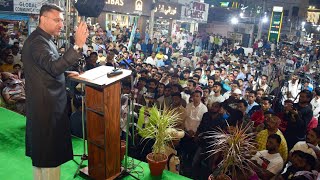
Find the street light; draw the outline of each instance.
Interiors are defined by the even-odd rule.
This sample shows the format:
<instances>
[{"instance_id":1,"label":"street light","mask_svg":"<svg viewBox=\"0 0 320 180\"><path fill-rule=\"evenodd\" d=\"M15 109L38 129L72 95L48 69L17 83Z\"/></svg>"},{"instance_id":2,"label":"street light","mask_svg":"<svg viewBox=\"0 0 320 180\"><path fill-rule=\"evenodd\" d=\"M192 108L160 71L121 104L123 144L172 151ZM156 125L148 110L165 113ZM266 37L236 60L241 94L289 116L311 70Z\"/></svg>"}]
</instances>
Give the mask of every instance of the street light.
<instances>
[{"instance_id":1,"label":"street light","mask_svg":"<svg viewBox=\"0 0 320 180\"><path fill-rule=\"evenodd\" d=\"M242 18L244 17L244 13L242 11L240 14L241 19Z\"/></svg>"},{"instance_id":2,"label":"street light","mask_svg":"<svg viewBox=\"0 0 320 180\"><path fill-rule=\"evenodd\" d=\"M238 18L234 17L231 19L231 24L238 24L239 21Z\"/></svg>"},{"instance_id":3,"label":"street light","mask_svg":"<svg viewBox=\"0 0 320 180\"><path fill-rule=\"evenodd\" d=\"M304 27L306 23L304 20L301 24L302 26L303 27Z\"/></svg>"}]
</instances>

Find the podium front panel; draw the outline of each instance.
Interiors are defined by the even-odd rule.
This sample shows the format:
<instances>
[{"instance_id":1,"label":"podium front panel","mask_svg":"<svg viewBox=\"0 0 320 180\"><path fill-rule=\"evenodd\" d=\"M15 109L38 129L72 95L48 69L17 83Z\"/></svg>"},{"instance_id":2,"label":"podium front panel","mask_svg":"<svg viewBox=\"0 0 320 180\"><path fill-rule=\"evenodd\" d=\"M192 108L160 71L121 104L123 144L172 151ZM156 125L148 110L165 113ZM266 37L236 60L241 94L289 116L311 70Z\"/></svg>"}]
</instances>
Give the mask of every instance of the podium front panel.
<instances>
[{"instance_id":1,"label":"podium front panel","mask_svg":"<svg viewBox=\"0 0 320 180\"><path fill-rule=\"evenodd\" d=\"M120 163L120 110L121 85L119 80L106 86L99 88L86 85L86 108L88 143L88 162L89 176L94 179L107 179L119 173L121 164Z\"/></svg>"}]
</instances>

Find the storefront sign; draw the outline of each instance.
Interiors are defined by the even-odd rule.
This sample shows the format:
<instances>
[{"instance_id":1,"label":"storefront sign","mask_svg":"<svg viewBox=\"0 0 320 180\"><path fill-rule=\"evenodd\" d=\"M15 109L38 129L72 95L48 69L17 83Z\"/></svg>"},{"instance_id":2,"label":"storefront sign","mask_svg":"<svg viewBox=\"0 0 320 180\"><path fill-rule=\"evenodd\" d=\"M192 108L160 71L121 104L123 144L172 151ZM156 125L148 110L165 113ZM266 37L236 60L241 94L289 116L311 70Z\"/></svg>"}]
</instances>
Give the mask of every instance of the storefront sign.
<instances>
[{"instance_id":1,"label":"storefront sign","mask_svg":"<svg viewBox=\"0 0 320 180\"><path fill-rule=\"evenodd\" d=\"M106 0L106 6L104 7L104 11L118 13L127 14L139 14L147 16L150 16L151 12L151 8L152 2L151 0Z\"/></svg>"},{"instance_id":2,"label":"storefront sign","mask_svg":"<svg viewBox=\"0 0 320 180\"><path fill-rule=\"evenodd\" d=\"M106 3L108 5L114 5L123 6L124 4L123 0L107 0Z\"/></svg>"},{"instance_id":3,"label":"storefront sign","mask_svg":"<svg viewBox=\"0 0 320 180\"><path fill-rule=\"evenodd\" d=\"M207 22L208 14L209 4L197 2L193 2L191 1L190 3L186 3L183 7L182 5L181 19L184 20L194 20L202 23L206 23Z\"/></svg>"},{"instance_id":4,"label":"storefront sign","mask_svg":"<svg viewBox=\"0 0 320 180\"><path fill-rule=\"evenodd\" d=\"M269 33L268 40L271 42L278 42L280 37L280 35L282 24L283 11L283 7L276 7L276 5L273 9L272 15L270 23Z\"/></svg>"},{"instance_id":5,"label":"storefront sign","mask_svg":"<svg viewBox=\"0 0 320 180\"><path fill-rule=\"evenodd\" d=\"M154 7L155 13L155 17L162 17L167 19L171 18L174 19L180 19L181 7L181 5L177 4L172 4L160 2L159 2L155 4L155 9Z\"/></svg>"},{"instance_id":6,"label":"storefront sign","mask_svg":"<svg viewBox=\"0 0 320 180\"><path fill-rule=\"evenodd\" d=\"M0 0L0 11L13 11L13 0Z\"/></svg>"},{"instance_id":7,"label":"storefront sign","mask_svg":"<svg viewBox=\"0 0 320 180\"><path fill-rule=\"evenodd\" d=\"M34 14L38 14L40 13L40 9L43 4L47 3L47 1L39 0L14 0L14 4L13 9L14 7L14 12L21 13Z\"/></svg>"},{"instance_id":8,"label":"storefront sign","mask_svg":"<svg viewBox=\"0 0 320 180\"><path fill-rule=\"evenodd\" d=\"M309 11L308 13L307 11L307 17L306 21L311 23L318 24L320 19L320 12L313 12Z\"/></svg>"}]
</instances>

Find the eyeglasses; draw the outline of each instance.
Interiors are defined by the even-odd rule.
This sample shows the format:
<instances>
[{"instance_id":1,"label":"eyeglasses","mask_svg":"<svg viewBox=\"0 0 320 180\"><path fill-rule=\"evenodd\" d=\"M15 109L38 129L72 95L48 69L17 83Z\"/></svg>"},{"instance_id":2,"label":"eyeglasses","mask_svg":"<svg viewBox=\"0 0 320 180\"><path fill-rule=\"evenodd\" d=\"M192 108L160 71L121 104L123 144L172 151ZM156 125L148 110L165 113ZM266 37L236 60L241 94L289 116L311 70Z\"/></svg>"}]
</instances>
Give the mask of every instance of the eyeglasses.
<instances>
[{"instance_id":1,"label":"eyeglasses","mask_svg":"<svg viewBox=\"0 0 320 180\"><path fill-rule=\"evenodd\" d=\"M62 23L64 23L64 20L59 18L51 18L47 16L43 16L46 17L52 20L57 24Z\"/></svg>"}]
</instances>

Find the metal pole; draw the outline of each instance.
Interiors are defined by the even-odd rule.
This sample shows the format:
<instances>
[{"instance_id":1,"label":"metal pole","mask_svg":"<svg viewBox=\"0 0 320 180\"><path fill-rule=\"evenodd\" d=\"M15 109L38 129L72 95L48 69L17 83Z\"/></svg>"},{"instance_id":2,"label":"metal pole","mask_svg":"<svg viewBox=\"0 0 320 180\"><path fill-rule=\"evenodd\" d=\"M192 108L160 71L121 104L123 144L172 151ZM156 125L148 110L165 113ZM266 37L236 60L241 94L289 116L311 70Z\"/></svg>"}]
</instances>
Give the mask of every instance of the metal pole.
<instances>
[{"instance_id":1,"label":"metal pole","mask_svg":"<svg viewBox=\"0 0 320 180\"><path fill-rule=\"evenodd\" d=\"M149 35L150 39L153 39L153 34L154 24L154 20L155 8L152 8L150 17L149 22ZM155 0L153 0L153 4L155 4Z\"/></svg>"},{"instance_id":2,"label":"metal pole","mask_svg":"<svg viewBox=\"0 0 320 180\"><path fill-rule=\"evenodd\" d=\"M266 6L266 0L262 0L263 2L263 8L261 13L260 14L259 22L258 29L257 39L261 39L262 31L262 15L264 14Z\"/></svg>"},{"instance_id":3,"label":"metal pole","mask_svg":"<svg viewBox=\"0 0 320 180\"><path fill-rule=\"evenodd\" d=\"M70 46L69 40L70 30L70 7L71 3L70 0L66 0L66 4L65 19L65 33L66 31L65 38L65 42L66 48L67 50Z\"/></svg>"}]
</instances>

